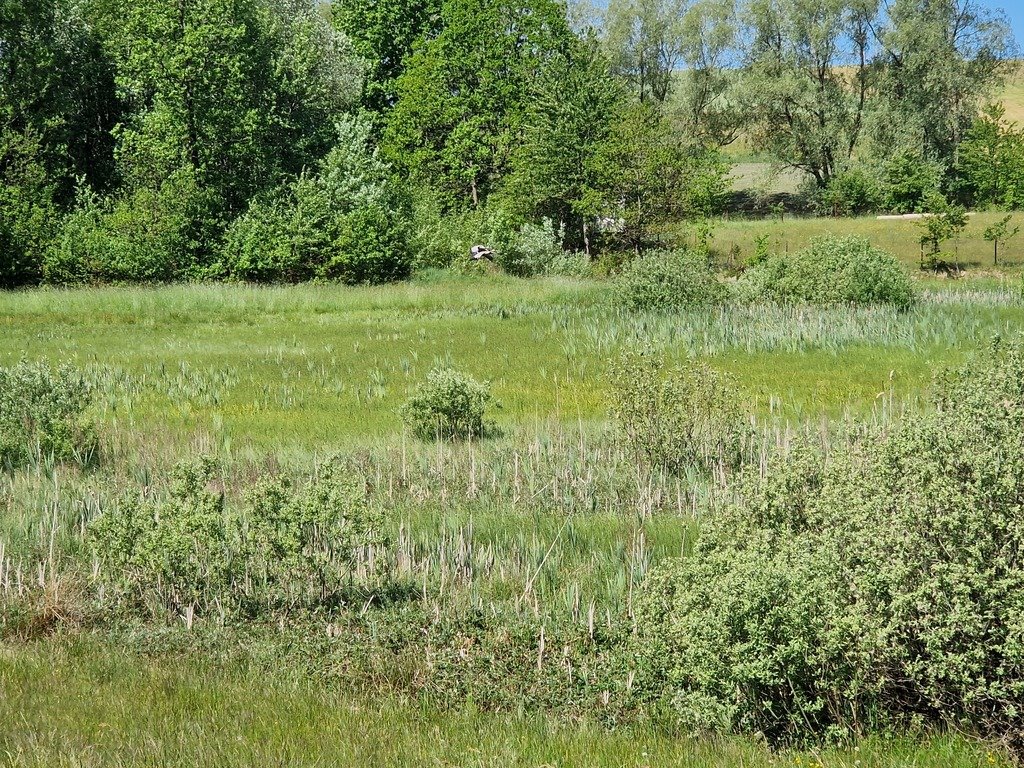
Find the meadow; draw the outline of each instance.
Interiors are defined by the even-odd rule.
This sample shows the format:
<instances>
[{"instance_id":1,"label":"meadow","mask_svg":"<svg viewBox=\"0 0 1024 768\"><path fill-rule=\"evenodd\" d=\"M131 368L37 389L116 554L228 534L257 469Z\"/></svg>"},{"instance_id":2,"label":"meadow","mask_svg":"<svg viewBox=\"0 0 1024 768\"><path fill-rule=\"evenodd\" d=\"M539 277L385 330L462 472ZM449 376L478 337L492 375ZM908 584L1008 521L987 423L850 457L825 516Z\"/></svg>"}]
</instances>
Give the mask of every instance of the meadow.
<instances>
[{"instance_id":1,"label":"meadow","mask_svg":"<svg viewBox=\"0 0 1024 768\"><path fill-rule=\"evenodd\" d=\"M609 281L434 275L387 287L196 285L16 292L0 295L0 364L26 359L73 363L95 386L101 453L96 466L80 469L41 462L0 478L0 590L15 612L0 650L0 756L8 765L287 764L478 765L983 766L1007 760L994 745L925 729L915 736L861 738L851 743L776 751L746 737L691 739L654 711L641 716L608 651L625 631L645 575L660 561L686 553L721 489L703 477L649 475L613 437L608 398L610 362L625 348L645 343L672 362L703 361L735 375L761 455L802 436L830 445L863 422L884 424L923 407L934 369L961 361L995 336L1013 337L1024 316L1015 275L970 274L962 280L921 280L919 303L911 309L758 305L631 315L615 304ZM146 622L93 615L86 597L98 566L86 540L89 524L127 493L165 494L169 468L202 453L217 459L216 484L234 505L267 470L299 477L338 452L367 479L394 546L395 592L293 620L260 620L254 629L213 619ZM397 410L429 370L448 363L493 383L500 435L460 444L423 443L404 432Z\"/></svg>"}]
</instances>

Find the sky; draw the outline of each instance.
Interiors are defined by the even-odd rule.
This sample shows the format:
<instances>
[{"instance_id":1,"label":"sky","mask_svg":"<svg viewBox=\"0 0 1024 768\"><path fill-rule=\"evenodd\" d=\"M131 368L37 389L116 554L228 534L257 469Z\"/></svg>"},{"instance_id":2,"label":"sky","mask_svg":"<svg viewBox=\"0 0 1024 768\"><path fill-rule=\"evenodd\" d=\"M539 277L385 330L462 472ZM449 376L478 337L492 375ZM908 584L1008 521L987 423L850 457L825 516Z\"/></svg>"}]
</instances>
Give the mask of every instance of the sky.
<instances>
[{"instance_id":1,"label":"sky","mask_svg":"<svg viewBox=\"0 0 1024 768\"><path fill-rule=\"evenodd\" d=\"M981 2L991 8L1003 11L1007 17L1013 29L1014 36L1019 50L1024 52L1024 0L981 0Z\"/></svg>"}]
</instances>

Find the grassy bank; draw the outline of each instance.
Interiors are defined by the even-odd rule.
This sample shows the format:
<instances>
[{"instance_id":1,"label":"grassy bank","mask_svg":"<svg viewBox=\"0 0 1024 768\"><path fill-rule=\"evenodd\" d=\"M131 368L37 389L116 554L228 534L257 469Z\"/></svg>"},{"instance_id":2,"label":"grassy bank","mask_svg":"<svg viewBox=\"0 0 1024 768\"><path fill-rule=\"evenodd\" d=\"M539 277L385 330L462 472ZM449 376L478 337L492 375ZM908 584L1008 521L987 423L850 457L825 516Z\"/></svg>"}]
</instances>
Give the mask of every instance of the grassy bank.
<instances>
[{"instance_id":1,"label":"grassy bank","mask_svg":"<svg viewBox=\"0 0 1024 768\"><path fill-rule=\"evenodd\" d=\"M291 766L581 766L672 766L698 768L711 765L756 768L771 766L824 766L839 768L978 768L1005 763L984 746L950 736L922 740L867 740L843 749L776 753L744 739L693 739L645 730L608 731L584 724L560 725L541 716L483 714L470 707L445 713L400 700L366 701L340 691L312 688L303 682L251 677L243 672L205 667L200 663L183 667L150 662L85 642L0 649L0 762L8 766L87 767L165 765L218 766L286 765Z\"/></svg>"}]
</instances>

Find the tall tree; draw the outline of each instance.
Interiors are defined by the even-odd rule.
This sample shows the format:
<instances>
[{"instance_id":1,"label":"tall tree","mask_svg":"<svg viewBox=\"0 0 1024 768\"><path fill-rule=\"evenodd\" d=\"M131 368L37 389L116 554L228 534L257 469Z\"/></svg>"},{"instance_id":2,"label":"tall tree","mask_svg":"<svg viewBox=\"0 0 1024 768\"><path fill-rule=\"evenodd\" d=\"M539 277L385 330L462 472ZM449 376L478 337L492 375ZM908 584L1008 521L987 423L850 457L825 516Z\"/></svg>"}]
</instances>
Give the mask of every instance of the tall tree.
<instances>
[{"instance_id":1,"label":"tall tree","mask_svg":"<svg viewBox=\"0 0 1024 768\"><path fill-rule=\"evenodd\" d=\"M351 39L357 52L369 63L363 91L363 105L375 113L384 113L392 106L397 98L396 82L401 75L416 42L433 34L439 21L440 0L391 0L385 3L378 0L335 0L331 7L335 25Z\"/></svg>"},{"instance_id":2,"label":"tall tree","mask_svg":"<svg viewBox=\"0 0 1024 768\"><path fill-rule=\"evenodd\" d=\"M651 101L663 104L670 94L674 75L683 63L683 29L681 23L684 11L684 0L609 0L604 26L606 51L612 64L612 70L629 83L635 96L642 102Z\"/></svg>"},{"instance_id":3,"label":"tall tree","mask_svg":"<svg viewBox=\"0 0 1024 768\"><path fill-rule=\"evenodd\" d=\"M441 12L439 32L416 49L396 85L398 100L388 116L384 142L390 159L410 173L414 181L434 187L447 209L479 205L509 171L511 160L521 134L532 82L553 58L566 55L577 40L567 24L564 5L556 0L445 0Z\"/></svg>"},{"instance_id":4,"label":"tall tree","mask_svg":"<svg viewBox=\"0 0 1024 768\"><path fill-rule=\"evenodd\" d=\"M885 18L876 24L875 36L880 47L878 59L883 76L879 83L879 93L886 110L886 119L876 121L880 146L891 146L910 130L912 136L920 138L922 153L951 167L956 164L957 148L982 105L987 102L1009 66L1013 45L1009 26L1001 12L988 10L977 0L891 0L885 7Z\"/></svg>"},{"instance_id":5,"label":"tall tree","mask_svg":"<svg viewBox=\"0 0 1024 768\"><path fill-rule=\"evenodd\" d=\"M744 42L745 67L743 90L745 110L751 122L754 141L784 164L807 172L823 188L853 154L863 128L870 87L870 30L876 14L874 0L749 0L743 11L747 38Z\"/></svg>"},{"instance_id":6,"label":"tall tree","mask_svg":"<svg viewBox=\"0 0 1024 768\"><path fill-rule=\"evenodd\" d=\"M563 225L569 245L583 248L590 255L593 221L605 208L596 159L611 135L612 127L626 106L627 94L620 82L610 74L608 63L594 43L580 43L571 56L560 57L547 66L533 87L522 143L514 161L514 171L504 192L522 217L536 219L548 218Z\"/></svg>"}]
</instances>

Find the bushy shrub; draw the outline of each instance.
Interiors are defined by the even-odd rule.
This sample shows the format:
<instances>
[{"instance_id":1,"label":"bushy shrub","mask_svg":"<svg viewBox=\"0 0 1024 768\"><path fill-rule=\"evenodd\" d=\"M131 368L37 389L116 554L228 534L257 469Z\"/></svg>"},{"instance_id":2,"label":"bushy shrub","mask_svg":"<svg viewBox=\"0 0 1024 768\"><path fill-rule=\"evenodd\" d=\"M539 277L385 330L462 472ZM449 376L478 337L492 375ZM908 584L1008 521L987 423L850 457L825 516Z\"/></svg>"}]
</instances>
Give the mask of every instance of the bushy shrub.
<instances>
[{"instance_id":1,"label":"bushy shrub","mask_svg":"<svg viewBox=\"0 0 1024 768\"><path fill-rule=\"evenodd\" d=\"M145 283L200 276L196 251L199 236L193 229L205 216L202 192L190 172L179 172L166 181L157 189L142 188L115 200L103 200L87 189L80 190L76 207L64 220L59 234L47 250L43 267L45 281L51 284L105 283L112 282Z\"/></svg>"},{"instance_id":2,"label":"bushy shrub","mask_svg":"<svg viewBox=\"0 0 1024 768\"><path fill-rule=\"evenodd\" d=\"M662 311L706 306L724 303L727 297L726 289L711 270L706 256L694 252L677 250L673 251L651 251L631 261L618 279L616 288L619 303L629 311Z\"/></svg>"},{"instance_id":3,"label":"bushy shrub","mask_svg":"<svg viewBox=\"0 0 1024 768\"><path fill-rule=\"evenodd\" d=\"M745 272L739 291L745 295L782 303L803 303L827 305L845 305L891 304L901 309L910 307L915 300L912 280L896 257L873 246L865 237L829 235L813 239L809 248L790 254L773 254Z\"/></svg>"},{"instance_id":4,"label":"bushy shrub","mask_svg":"<svg viewBox=\"0 0 1024 768\"><path fill-rule=\"evenodd\" d=\"M54 222L58 219L53 187L46 170L39 160L42 150L38 139L30 135L24 135L6 129L0 131L0 289L37 283L42 275L43 255L55 229Z\"/></svg>"},{"instance_id":5,"label":"bushy shrub","mask_svg":"<svg viewBox=\"0 0 1024 768\"><path fill-rule=\"evenodd\" d=\"M834 216L855 216L874 212L884 207L885 195L880 182L873 170L861 165L855 165L841 171L833 176L826 188L818 193L815 206L821 214Z\"/></svg>"},{"instance_id":6,"label":"bushy shrub","mask_svg":"<svg viewBox=\"0 0 1024 768\"><path fill-rule=\"evenodd\" d=\"M612 364L612 410L621 439L639 461L676 473L689 470L710 471L716 468L735 468L740 464L750 430L749 421L740 404L740 396L732 378L701 363L693 362L670 369L649 350L626 352Z\"/></svg>"},{"instance_id":7,"label":"bushy shrub","mask_svg":"<svg viewBox=\"0 0 1024 768\"><path fill-rule=\"evenodd\" d=\"M357 566L366 565L367 576L377 576L387 560L381 512L367 503L364 480L336 461L325 464L304 488L296 489L284 478L264 478L255 483L240 511L226 509L223 491L214 486L214 463L206 458L179 464L174 470L167 499L126 498L120 505L103 513L90 524L89 533L101 565L101 576L112 589L113 601L172 610L186 615L239 608L250 611L319 604L353 580Z\"/></svg>"},{"instance_id":8,"label":"bushy shrub","mask_svg":"<svg viewBox=\"0 0 1024 768\"><path fill-rule=\"evenodd\" d=\"M349 284L386 282L408 276L412 260L407 236L406 207L386 165L371 147L369 122L348 117L338 124L338 143L323 162L316 175L305 174L267 199L252 201L249 210L233 223L226 235L219 269L230 277L253 281L292 282L313 279L336 280Z\"/></svg>"},{"instance_id":9,"label":"bushy shrub","mask_svg":"<svg viewBox=\"0 0 1024 768\"><path fill-rule=\"evenodd\" d=\"M564 233L557 228L550 219L544 219L539 223L524 222L511 236L500 237L496 244L497 263L508 273L522 277L531 277L547 273L550 267L563 256L562 240Z\"/></svg>"},{"instance_id":10,"label":"bushy shrub","mask_svg":"<svg viewBox=\"0 0 1024 768\"><path fill-rule=\"evenodd\" d=\"M943 165L923 156L917 149L896 149L882 165L881 180L885 208L896 213L920 212L924 210L929 199L941 193L942 180L945 172Z\"/></svg>"},{"instance_id":11,"label":"bushy shrub","mask_svg":"<svg viewBox=\"0 0 1024 768\"><path fill-rule=\"evenodd\" d=\"M12 470L36 461L75 461L82 464L89 463L96 454L97 444L95 425L86 415L92 398L92 388L78 371L68 366L52 369L45 364L24 362L9 368L0 368L0 469Z\"/></svg>"},{"instance_id":12,"label":"bushy shrub","mask_svg":"<svg viewBox=\"0 0 1024 768\"><path fill-rule=\"evenodd\" d=\"M999 344L990 355L938 379L935 410L827 458L805 448L773 461L763 476L749 476L738 501L706 520L692 556L662 565L648 582L637 616L637 689L669 704L689 729L758 732L777 742L813 738L899 725L914 717L946 721L988 735L1018 735L1024 703L1024 521L1020 514L1024 497L1024 346Z\"/></svg>"},{"instance_id":13,"label":"bushy shrub","mask_svg":"<svg viewBox=\"0 0 1024 768\"><path fill-rule=\"evenodd\" d=\"M492 401L489 386L478 381L473 377L450 368L436 368L427 374L426 381L417 388L413 395L401 408L402 419L414 434L423 439L463 439L484 437L495 428L493 423L487 419L487 410Z\"/></svg>"}]
</instances>

